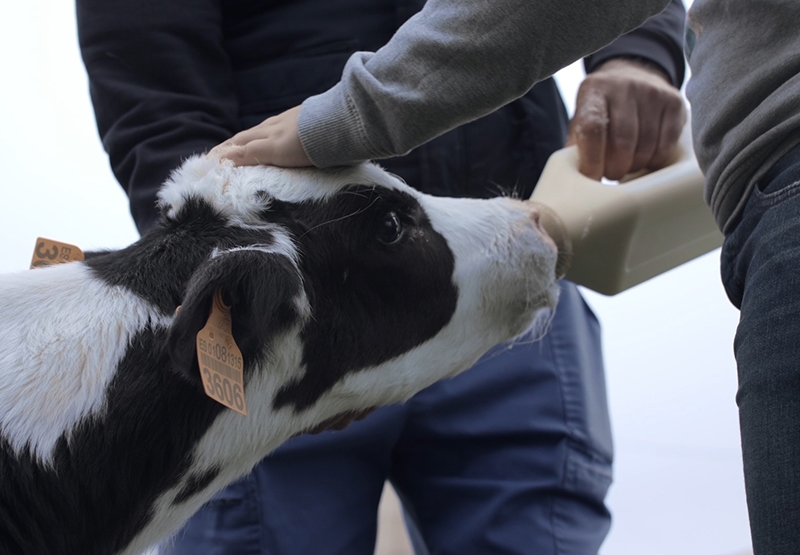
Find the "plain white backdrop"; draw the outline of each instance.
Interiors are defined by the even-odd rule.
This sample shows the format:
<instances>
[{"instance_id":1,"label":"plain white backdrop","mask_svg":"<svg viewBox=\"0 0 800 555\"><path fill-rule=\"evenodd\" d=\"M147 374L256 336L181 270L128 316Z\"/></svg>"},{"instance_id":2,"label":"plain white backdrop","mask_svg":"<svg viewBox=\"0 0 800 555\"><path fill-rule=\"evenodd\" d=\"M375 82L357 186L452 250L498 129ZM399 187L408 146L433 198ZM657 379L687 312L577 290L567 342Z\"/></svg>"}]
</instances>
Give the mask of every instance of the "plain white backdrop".
<instances>
[{"instance_id":1,"label":"plain white backdrop","mask_svg":"<svg viewBox=\"0 0 800 555\"><path fill-rule=\"evenodd\" d=\"M731 346L739 313L726 300L718 275L719 255L717 251L611 299L587 291L588 300L603 322L609 395L616 448L615 482L607 499L615 517L611 533L601 552L606 555L737 555L749 552L749 536L743 488L735 395L736 373ZM84 250L125 246L137 239L123 192L113 177L95 129L84 69L78 55L73 3L61 0L31 0L6 4L0 26L0 165L3 169L0 207L0 272L27 269L37 235L79 245ZM567 101L571 102L582 71L573 65L558 76Z\"/></svg>"}]
</instances>

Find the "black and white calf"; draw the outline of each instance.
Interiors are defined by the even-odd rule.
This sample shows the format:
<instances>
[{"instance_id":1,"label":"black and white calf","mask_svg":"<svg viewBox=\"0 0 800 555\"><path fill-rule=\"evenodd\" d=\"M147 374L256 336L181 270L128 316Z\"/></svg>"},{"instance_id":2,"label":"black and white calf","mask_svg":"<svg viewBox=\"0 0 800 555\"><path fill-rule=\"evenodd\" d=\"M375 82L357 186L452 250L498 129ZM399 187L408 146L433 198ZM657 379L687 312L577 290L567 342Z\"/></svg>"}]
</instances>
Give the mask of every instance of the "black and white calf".
<instances>
[{"instance_id":1,"label":"black and white calf","mask_svg":"<svg viewBox=\"0 0 800 555\"><path fill-rule=\"evenodd\" d=\"M232 167L207 158L192 158L174 174L161 193L162 225L126 249L94 254L82 261L0 277L0 554L79 555L137 554L175 530L219 489L245 473L286 439L340 414L404 400L435 381L462 372L491 347L528 329L540 309L555 305L555 247L539 228L533 207L510 199L478 200L436 198L420 194L373 165L327 171ZM247 417L228 409L204 395L195 350L195 337L208 318L214 292L219 289L230 305L234 335L243 355Z\"/></svg>"}]
</instances>

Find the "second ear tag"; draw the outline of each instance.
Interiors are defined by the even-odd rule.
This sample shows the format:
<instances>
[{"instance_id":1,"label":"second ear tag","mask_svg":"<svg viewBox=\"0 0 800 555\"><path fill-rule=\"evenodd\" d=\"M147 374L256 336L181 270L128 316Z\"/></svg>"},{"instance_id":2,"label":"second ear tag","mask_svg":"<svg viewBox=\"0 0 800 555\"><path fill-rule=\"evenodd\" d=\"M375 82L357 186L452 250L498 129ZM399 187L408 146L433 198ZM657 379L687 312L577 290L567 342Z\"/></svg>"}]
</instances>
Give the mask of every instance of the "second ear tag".
<instances>
[{"instance_id":1,"label":"second ear tag","mask_svg":"<svg viewBox=\"0 0 800 555\"><path fill-rule=\"evenodd\" d=\"M74 261L84 261L84 255L80 248L76 246L40 237L36 239L36 244L30 267L32 269L57 264Z\"/></svg>"},{"instance_id":2,"label":"second ear tag","mask_svg":"<svg viewBox=\"0 0 800 555\"><path fill-rule=\"evenodd\" d=\"M205 391L208 396L229 408L244 415L247 415L243 378L243 360L241 352L235 342L231 330L231 318L228 306L223 303L220 291L214 293L212 309L207 324L197 333L197 347L198 361Z\"/></svg>"}]
</instances>

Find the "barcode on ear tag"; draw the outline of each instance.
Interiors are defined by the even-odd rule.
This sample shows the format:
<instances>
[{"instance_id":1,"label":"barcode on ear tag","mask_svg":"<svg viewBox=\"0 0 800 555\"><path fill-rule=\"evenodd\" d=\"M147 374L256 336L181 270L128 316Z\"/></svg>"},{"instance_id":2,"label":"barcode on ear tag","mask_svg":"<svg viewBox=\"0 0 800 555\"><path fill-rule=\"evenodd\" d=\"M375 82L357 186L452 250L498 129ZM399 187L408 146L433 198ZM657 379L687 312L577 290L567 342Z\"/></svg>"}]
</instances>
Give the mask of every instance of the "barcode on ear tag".
<instances>
[{"instance_id":1,"label":"barcode on ear tag","mask_svg":"<svg viewBox=\"0 0 800 555\"><path fill-rule=\"evenodd\" d=\"M30 267L32 269L63 263L75 261L84 261L84 255L80 248L76 246L52 240L39 237L37 239Z\"/></svg>"},{"instance_id":2,"label":"barcode on ear tag","mask_svg":"<svg viewBox=\"0 0 800 555\"><path fill-rule=\"evenodd\" d=\"M222 301L220 293L218 289L214 295L212 309L207 324L197 333L197 352L202 381L206 394L223 405L243 415L247 414L244 392L243 373L243 357L231 334L231 318L229 309Z\"/></svg>"}]
</instances>

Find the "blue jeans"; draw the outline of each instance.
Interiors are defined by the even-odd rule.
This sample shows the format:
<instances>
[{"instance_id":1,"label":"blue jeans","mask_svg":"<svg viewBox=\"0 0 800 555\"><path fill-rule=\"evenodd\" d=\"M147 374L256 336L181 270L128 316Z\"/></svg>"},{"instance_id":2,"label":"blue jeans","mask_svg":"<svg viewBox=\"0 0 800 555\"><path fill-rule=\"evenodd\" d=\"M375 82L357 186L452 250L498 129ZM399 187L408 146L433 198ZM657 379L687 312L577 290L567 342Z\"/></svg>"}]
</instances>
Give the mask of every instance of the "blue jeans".
<instances>
[{"instance_id":1,"label":"blue jeans","mask_svg":"<svg viewBox=\"0 0 800 555\"><path fill-rule=\"evenodd\" d=\"M466 373L424 390L404 404L385 407L343 431L301 436L292 439L257 466L253 473L217 495L161 550L162 554L299 555L373 555L377 508L385 479L391 480L405 506L419 552L441 555L554 554L595 555L611 524L604 500L611 478L612 451L598 323L573 284L563 283L560 302L549 333L540 341L522 341L497 347Z\"/></svg>"},{"instance_id":2,"label":"blue jeans","mask_svg":"<svg viewBox=\"0 0 800 555\"><path fill-rule=\"evenodd\" d=\"M799 554L800 550L800 146L780 160L757 186L748 201L740 222L725 240L722 252L722 277L729 298L741 311L734 347L738 370L739 386L737 401L739 408L746 492L755 555Z\"/></svg>"}]
</instances>

